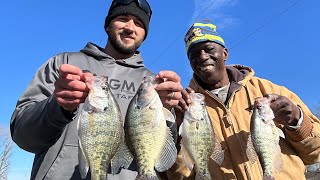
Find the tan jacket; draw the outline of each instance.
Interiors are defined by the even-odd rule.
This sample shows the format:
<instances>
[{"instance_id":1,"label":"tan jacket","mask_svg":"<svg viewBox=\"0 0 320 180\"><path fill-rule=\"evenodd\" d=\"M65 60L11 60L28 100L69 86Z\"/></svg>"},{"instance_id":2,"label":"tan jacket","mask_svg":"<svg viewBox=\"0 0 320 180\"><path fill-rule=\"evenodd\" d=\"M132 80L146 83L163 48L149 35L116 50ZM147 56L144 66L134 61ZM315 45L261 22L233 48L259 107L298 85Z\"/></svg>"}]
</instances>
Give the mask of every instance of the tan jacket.
<instances>
[{"instance_id":1,"label":"tan jacket","mask_svg":"<svg viewBox=\"0 0 320 180\"><path fill-rule=\"evenodd\" d=\"M275 174L275 179L283 180L292 179L300 180L305 179L304 173L305 169L305 164L311 164L320 160L319 151L320 153L320 126L319 119L312 114L308 108L297 95L282 86L277 85L267 80L255 77L252 69L244 66L237 65L233 66L228 66L227 69L231 83L226 105L219 101L217 97L213 95L207 90L203 89L193 77L190 83L190 87L196 91L204 94L206 99L207 108L215 131L224 150L224 160L221 166L217 164L210 158L209 167L210 173L213 179L246 179L257 180L262 179L263 174L259 160L252 164L250 163L246 155L246 146L250 128L250 121L252 113L251 109L255 97L260 97L266 94L273 93L285 96L302 109L304 115L304 119L300 128L294 131L289 130L285 127L281 127L285 135L285 139L281 138L280 143L282 155L283 169L280 173ZM177 161L173 167L167 173L169 179L194 179L194 172L190 172L184 164L179 153Z\"/></svg>"}]
</instances>

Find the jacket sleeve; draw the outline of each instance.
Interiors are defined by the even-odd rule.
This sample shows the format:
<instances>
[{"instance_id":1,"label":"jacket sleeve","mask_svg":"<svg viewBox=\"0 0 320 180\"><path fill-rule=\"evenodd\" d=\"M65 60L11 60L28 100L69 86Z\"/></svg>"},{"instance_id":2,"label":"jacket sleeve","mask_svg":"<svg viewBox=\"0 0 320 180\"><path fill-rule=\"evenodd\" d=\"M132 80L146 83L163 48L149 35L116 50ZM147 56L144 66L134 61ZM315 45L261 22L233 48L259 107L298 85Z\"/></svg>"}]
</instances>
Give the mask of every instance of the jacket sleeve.
<instances>
[{"instance_id":1,"label":"jacket sleeve","mask_svg":"<svg viewBox=\"0 0 320 180\"><path fill-rule=\"evenodd\" d=\"M306 105L302 101L298 96L284 87L282 87L282 91L284 96L288 97L294 104L300 107L303 112L303 121L299 129L293 130L294 129L285 128L286 139L287 143L291 144L305 164L312 164L320 161L320 122L318 118L314 115L312 113Z\"/></svg>"},{"instance_id":2,"label":"jacket sleeve","mask_svg":"<svg viewBox=\"0 0 320 180\"><path fill-rule=\"evenodd\" d=\"M59 61L63 60L63 55L61 54L50 59L43 65L39 68L28 87L19 99L17 103L16 108L11 118L10 127L11 135L13 140L18 146L27 151L34 153L39 153L45 151L57 141L67 123L72 122L72 116L68 116L57 103L56 99L53 95L54 87L54 83L58 76L58 69L60 65Z\"/></svg>"},{"instance_id":3,"label":"jacket sleeve","mask_svg":"<svg viewBox=\"0 0 320 180\"><path fill-rule=\"evenodd\" d=\"M320 161L320 122L318 118L314 115L312 113L309 109L297 95L285 87L273 83L268 80L260 78L255 77L250 80L255 89L259 89L262 95L273 93L287 97L292 103L300 107L303 113L303 121L300 127L296 130L290 129L286 127L283 127L286 138L285 139L288 144L290 144L297 154L302 160L306 164L312 164Z\"/></svg>"}]
</instances>

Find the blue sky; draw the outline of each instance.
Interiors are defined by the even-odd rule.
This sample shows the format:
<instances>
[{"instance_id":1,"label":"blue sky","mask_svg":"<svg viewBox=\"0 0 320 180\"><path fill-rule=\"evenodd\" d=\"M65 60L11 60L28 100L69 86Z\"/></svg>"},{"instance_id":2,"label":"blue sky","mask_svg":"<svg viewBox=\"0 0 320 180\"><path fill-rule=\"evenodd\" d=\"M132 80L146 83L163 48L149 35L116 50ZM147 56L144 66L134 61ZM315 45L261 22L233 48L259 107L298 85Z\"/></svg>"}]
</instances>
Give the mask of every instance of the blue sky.
<instances>
[{"instance_id":1,"label":"blue sky","mask_svg":"<svg viewBox=\"0 0 320 180\"><path fill-rule=\"evenodd\" d=\"M320 25L317 16L320 6L320 1L296 0L242 1L238 0L181 0L177 1L161 0L149 0L153 10L148 37L140 49L144 58L146 66L156 73L161 70L172 70L177 72L182 79L182 85L186 88L192 74L185 52L183 38L190 25L197 19L211 19L217 26L217 30L224 39L229 50L229 59L226 64L242 64L253 68L257 76L268 79L278 84L285 86L294 92L313 110L320 105L319 89L320 85L318 69L320 64L317 53L319 48L320 34ZM2 88L0 88L0 126L9 127L9 121L17 100L32 78L37 69L49 58L58 53L68 51L78 51L90 41L104 47L106 43L107 37L103 28L104 19L111 1L60 0L46 1L31 0L27 1L18 0L0 1L0 45L2 69ZM15 145L13 151L8 180L29 179L32 163L33 155L20 149Z\"/></svg>"}]
</instances>

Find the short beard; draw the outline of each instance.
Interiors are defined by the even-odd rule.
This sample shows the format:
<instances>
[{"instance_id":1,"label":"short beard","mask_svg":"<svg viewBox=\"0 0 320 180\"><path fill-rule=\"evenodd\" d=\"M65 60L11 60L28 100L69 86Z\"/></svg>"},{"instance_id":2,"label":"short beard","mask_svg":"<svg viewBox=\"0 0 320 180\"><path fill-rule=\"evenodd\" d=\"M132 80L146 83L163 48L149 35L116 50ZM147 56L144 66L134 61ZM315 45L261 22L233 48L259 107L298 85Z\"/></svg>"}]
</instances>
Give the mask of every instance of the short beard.
<instances>
[{"instance_id":1,"label":"short beard","mask_svg":"<svg viewBox=\"0 0 320 180\"><path fill-rule=\"evenodd\" d=\"M134 54L139 47L140 47L141 43L139 44L135 43L131 46L128 47L121 44L121 43L117 38L117 37L114 32L115 31L112 31L108 33L108 38L111 44L114 48L114 49L120 53L128 55L129 54Z\"/></svg>"}]
</instances>

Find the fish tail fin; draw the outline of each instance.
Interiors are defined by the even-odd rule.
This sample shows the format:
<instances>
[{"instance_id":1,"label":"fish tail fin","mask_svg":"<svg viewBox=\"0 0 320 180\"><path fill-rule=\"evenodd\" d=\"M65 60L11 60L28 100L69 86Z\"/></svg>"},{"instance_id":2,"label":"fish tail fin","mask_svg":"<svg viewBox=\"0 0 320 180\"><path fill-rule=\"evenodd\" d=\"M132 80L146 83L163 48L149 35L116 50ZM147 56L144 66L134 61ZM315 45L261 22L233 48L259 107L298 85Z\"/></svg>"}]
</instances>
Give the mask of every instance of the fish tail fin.
<instances>
[{"instance_id":1,"label":"fish tail fin","mask_svg":"<svg viewBox=\"0 0 320 180\"><path fill-rule=\"evenodd\" d=\"M275 180L275 178L271 175L264 175L263 178L263 180Z\"/></svg>"},{"instance_id":2,"label":"fish tail fin","mask_svg":"<svg viewBox=\"0 0 320 180\"><path fill-rule=\"evenodd\" d=\"M136 180L159 180L158 176L155 174L150 175L142 174L138 174L136 178Z\"/></svg>"},{"instance_id":3,"label":"fish tail fin","mask_svg":"<svg viewBox=\"0 0 320 180\"><path fill-rule=\"evenodd\" d=\"M195 176L195 180L212 180L210 173L207 171L207 173L197 173Z\"/></svg>"},{"instance_id":4,"label":"fish tail fin","mask_svg":"<svg viewBox=\"0 0 320 180\"><path fill-rule=\"evenodd\" d=\"M100 174L93 174L92 172L91 177L92 180L96 179L100 179L98 180L103 179L107 179L107 172Z\"/></svg>"}]
</instances>

